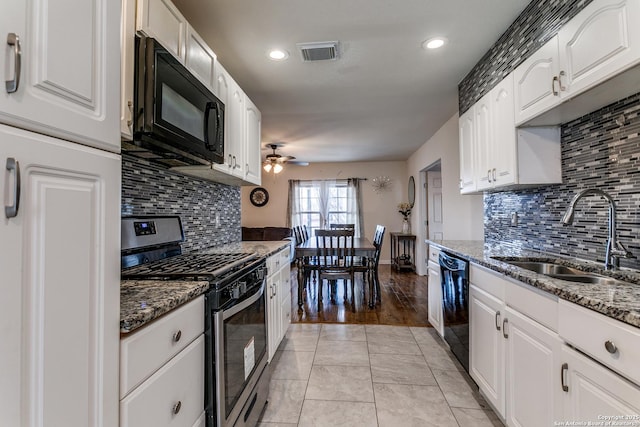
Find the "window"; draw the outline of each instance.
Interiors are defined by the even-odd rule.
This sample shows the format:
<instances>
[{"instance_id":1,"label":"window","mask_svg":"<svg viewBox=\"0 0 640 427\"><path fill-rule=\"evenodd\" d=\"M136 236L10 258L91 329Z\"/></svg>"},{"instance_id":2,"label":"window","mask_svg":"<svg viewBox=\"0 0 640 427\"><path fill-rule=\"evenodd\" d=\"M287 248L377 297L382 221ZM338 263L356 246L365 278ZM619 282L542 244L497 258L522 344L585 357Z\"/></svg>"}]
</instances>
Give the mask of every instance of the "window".
<instances>
[{"instance_id":1,"label":"window","mask_svg":"<svg viewBox=\"0 0 640 427\"><path fill-rule=\"evenodd\" d=\"M360 212L359 179L349 179L348 180L314 181L290 181L289 204L289 216L290 226L306 225L311 231L312 236L315 229L328 227L332 223L356 223L355 235L359 236L361 227Z\"/></svg>"}]
</instances>

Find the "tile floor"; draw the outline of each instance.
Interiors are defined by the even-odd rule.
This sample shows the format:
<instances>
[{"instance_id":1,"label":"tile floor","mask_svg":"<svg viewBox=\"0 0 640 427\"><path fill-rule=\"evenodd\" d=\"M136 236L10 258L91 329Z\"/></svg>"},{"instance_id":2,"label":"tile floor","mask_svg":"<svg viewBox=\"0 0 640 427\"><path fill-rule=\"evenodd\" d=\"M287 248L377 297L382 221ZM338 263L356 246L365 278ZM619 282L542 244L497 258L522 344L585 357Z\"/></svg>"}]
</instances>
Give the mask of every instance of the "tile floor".
<instances>
[{"instance_id":1,"label":"tile floor","mask_svg":"<svg viewBox=\"0 0 640 427\"><path fill-rule=\"evenodd\" d=\"M466 373L432 328L373 325L327 324L292 324L271 363L272 375L268 403L259 423L260 427L307 426L382 426L443 426L464 427L503 426L484 401Z\"/></svg>"}]
</instances>

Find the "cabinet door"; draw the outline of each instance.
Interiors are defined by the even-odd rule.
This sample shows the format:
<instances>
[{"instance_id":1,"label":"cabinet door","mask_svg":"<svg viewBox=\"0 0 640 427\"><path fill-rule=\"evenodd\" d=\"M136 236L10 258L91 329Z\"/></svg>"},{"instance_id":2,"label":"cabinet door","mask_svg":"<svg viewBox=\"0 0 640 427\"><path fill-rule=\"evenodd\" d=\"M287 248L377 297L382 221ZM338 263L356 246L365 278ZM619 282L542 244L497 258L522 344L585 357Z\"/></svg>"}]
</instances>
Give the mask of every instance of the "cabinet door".
<instances>
[{"instance_id":1,"label":"cabinet door","mask_svg":"<svg viewBox=\"0 0 640 427\"><path fill-rule=\"evenodd\" d=\"M493 185L491 171L492 167L490 156L492 140L492 129L491 94L487 94L475 104L475 127L476 131L475 150L475 163L474 167L475 171L477 191L489 188Z\"/></svg>"},{"instance_id":2,"label":"cabinet door","mask_svg":"<svg viewBox=\"0 0 640 427\"><path fill-rule=\"evenodd\" d=\"M460 192L463 194L476 191L475 172L474 168L475 128L475 107L473 106L459 117L459 139L460 161Z\"/></svg>"},{"instance_id":3,"label":"cabinet door","mask_svg":"<svg viewBox=\"0 0 640 427\"><path fill-rule=\"evenodd\" d=\"M440 270L439 265L429 261L428 300L428 320L437 332L442 336L444 335L442 313L443 308L442 305L442 294Z\"/></svg>"},{"instance_id":4,"label":"cabinet door","mask_svg":"<svg viewBox=\"0 0 640 427\"><path fill-rule=\"evenodd\" d=\"M266 290L267 294L267 334L269 354L269 362L273 358L280 342L278 338L281 334L280 329L281 329L280 310L281 309L279 300L280 272L276 271L272 275L270 271L269 273Z\"/></svg>"},{"instance_id":5,"label":"cabinet door","mask_svg":"<svg viewBox=\"0 0 640 427\"><path fill-rule=\"evenodd\" d=\"M244 179L257 185L261 185L261 155L260 151L261 145L261 113L252 101L247 97L245 97L246 143L245 147L246 151L245 160L245 175Z\"/></svg>"},{"instance_id":6,"label":"cabinet door","mask_svg":"<svg viewBox=\"0 0 640 427\"><path fill-rule=\"evenodd\" d=\"M493 131L491 142L491 148L490 152L492 181L494 186L499 186L513 184L517 183L517 166L516 137L514 103L513 88L513 72L504 79L490 92L491 98L492 127Z\"/></svg>"},{"instance_id":7,"label":"cabinet door","mask_svg":"<svg viewBox=\"0 0 640 427\"><path fill-rule=\"evenodd\" d=\"M120 158L116 155L7 126L0 125L0 160L4 166L10 157L19 163L20 187L19 208L16 216L7 218L4 211L0 225L0 266L3 296L0 300L0 330L3 340L0 362L3 371L0 383L0 410L4 426L60 426L79 427L99 425L114 426L118 421L118 375L120 247ZM5 205L14 205L17 172L7 170L0 175L0 187Z\"/></svg>"},{"instance_id":8,"label":"cabinet door","mask_svg":"<svg viewBox=\"0 0 640 427\"><path fill-rule=\"evenodd\" d=\"M563 373L564 383L568 389L564 394L564 410L563 419L598 422L602 422L602 416L611 415L618 415L624 418L615 420L622 423L626 422L637 423L640 415L640 387L624 379L608 369L567 346L562 346L561 361L566 364L566 369Z\"/></svg>"},{"instance_id":9,"label":"cabinet door","mask_svg":"<svg viewBox=\"0 0 640 427\"><path fill-rule=\"evenodd\" d=\"M0 99L0 122L115 152L120 152L120 142L118 129L120 84L120 40L121 2L105 0L30 0L4 2L0 25L7 33L2 33L3 43L9 33L17 34L21 51L21 61L17 61L18 42L14 44L15 48L6 44L4 52L0 57L0 68L8 80L20 79L16 90L10 93L3 87Z\"/></svg>"},{"instance_id":10,"label":"cabinet door","mask_svg":"<svg viewBox=\"0 0 640 427\"><path fill-rule=\"evenodd\" d=\"M232 80L231 83L230 102L227 111L231 108L230 119L230 131L231 167L233 175L242 179L245 177L246 166L245 161L246 131L245 102L245 94L237 83Z\"/></svg>"},{"instance_id":11,"label":"cabinet door","mask_svg":"<svg viewBox=\"0 0 640 427\"><path fill-rule=\"evenodd\" d=\"M218 63L215 69L215 77L214 94L225 104L225 118L224 151L225 155L223 164L213 164L213 168L220 171L232 175L231 134L235 132L231 129L231 116L233 108L230 104L233 80L226 70Z\"/></svg>"},{"instance_id":12,"label":"cabinet door","mask_svg":"<svg viewBox=\"0 0 640 427\"><path fill-rule=\"evenodd\" d=\"M121 80L120 133L123 140L131 141L133 138L133 106L135 55L135 28L136 0L122 0L122 16L121 39Z\"/></svg>"},{"instance_id":13,"label":"cabinet door","mask_svg":"<svg viewBox=\"0 0 640 427\"><path fill-rule=\"evenodd\" d=\"M558 44L558 36L555 36L514 70L515 123L519 125L560 103L560 88L557 78L559 71Z\"/></svg>"},{"instance_id":14,"label":"cabinet door","mask_svg":"<svg viewBox=\"0 0 640 427\"><path fill-rule=\"evenodd\" d=\"M279 311L281 318L281 327L280 325L278 344L281 342L285 335L291 322L291 305L292 301L291 292L291 281L289 263L281 270L280 310Z\"/></svg>"},{"instance_id":15,"label":"cabinet door","mask_svg":"<svg viewBox=\"0 0 640 427\"><path fill-rule=\"evenodd\" d=\"M216 56L207 44L191 26L187 24L186 35L186 58L185 56L186 67L206 86L213 91L216 78L215 74Z\"/></svg>"},{"instance_id":16,"label":"cabinet door","mask_svg":"<svg viewBox=\"0 0 640 427\"><path fill-rule=\"evenodd\" d=\"M188 24L184 17L170 0L138 0L137 19L136 29L148 36L157 39L161 45L184 63L185 59L185 48L186 28Z\"/></svg>"},{"instance_id":17,"label":"cabinet door","mask_svg":"<svg viewBox=\"0 0 640 427\"><path fill-rule=\"evenodd\" d=\"M636 0L595 0L586 7L559 31L561 81L564 88L562 96L570 97L599 83L640 61L640 3Z\"/></svg>"},{"instance_id":18,"label":"cabinet door","mask_svg":"<svg viewBox=\"0 0 640 427\"><path fill-rule=\"evenodd\" d=\"M557 334L516 311L506 307L506 317L508 321L505 327L506 340L506 394L507 398L506 407L507 425L527 427L552 426L554 422L563 419L561 402L562 398L559 372L561 368L560 353L562 342Z\"/></svg>"},{"instance_id":19,"label":"cabinet door","mask_svg":"<svg viewBox=\"0 0 640 427\"><path fill-rule=\"evenodd\" d=\"M505 379L504 356L504 339L502 333L502 321L505 315L503 302L472 285L469 292L470 328L470 374L483 392L485 397L504 419L505 413Z\"/></svg>"}]
</instances>

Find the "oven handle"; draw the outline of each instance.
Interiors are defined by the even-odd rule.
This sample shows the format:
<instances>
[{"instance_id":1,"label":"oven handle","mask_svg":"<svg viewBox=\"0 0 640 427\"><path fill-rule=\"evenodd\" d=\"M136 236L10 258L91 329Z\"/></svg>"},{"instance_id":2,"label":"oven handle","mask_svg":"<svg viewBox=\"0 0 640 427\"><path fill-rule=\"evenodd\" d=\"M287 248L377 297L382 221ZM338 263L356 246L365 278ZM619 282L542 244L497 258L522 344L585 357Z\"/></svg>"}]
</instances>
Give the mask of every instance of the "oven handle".
<instances>
[{"instance_id":1,"label":"oven handle","mask_svg":"<svg viewBox=\"0 0 640 427\"><path fill-rule=\"evenodd\" d=\"M264 278L261 285L259 291L254 294L249 298L243 301L239 304L233 306L227 310L223 310L223 320L225 320L250 306L257 301L263 296L266 282L266 278Z\"/></svg>"}]
</instances>

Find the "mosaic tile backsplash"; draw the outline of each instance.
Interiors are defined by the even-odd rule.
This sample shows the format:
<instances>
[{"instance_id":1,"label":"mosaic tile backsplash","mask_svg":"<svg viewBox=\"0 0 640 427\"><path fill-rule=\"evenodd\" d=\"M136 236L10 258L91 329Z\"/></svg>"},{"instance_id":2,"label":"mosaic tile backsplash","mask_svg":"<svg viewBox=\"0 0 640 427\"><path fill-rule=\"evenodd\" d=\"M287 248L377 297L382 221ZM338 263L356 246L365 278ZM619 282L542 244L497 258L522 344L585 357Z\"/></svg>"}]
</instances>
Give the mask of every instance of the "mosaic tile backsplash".
<instances>
[{"instance_id":1,"label":"mosaic tile backsplash","mask_svg":"<svg viewBox=\"0 0 640 427\"><path fill-rule=\"evenodd\" d=\"M123 153L122 176L122 216L141 215L179 215L182 221L185 237L182 247L184 252L241 241L240 187L229 186L175 173L163 167ZM219 218L219 227L216 226L216 212Z\"/></svg>"},{"instance_id":2,"label":"mosaic tile backsplash","mask_svg":"<svg viewBox=\"0 0 640 427\"><path fill-rule=\"evenodd\" d=\"M610 194L616 202L618 239L638 258L621 260L621 266L640 270L640 92L588 115L562 125L561 134L563 184L519 191L484 193L484 212L485 242L506 242L512 245L574 256L583 259L604 262L605 249L608 233L608 206L602 197L587 197L578 202L573 225L562 226L561 219L571 200L578 191L588 188L598 188ZM510 226L510 212L518 212L519 224L514 227Z\"/></svg>"},{"instance_id":3,"label":"mosaic tile backsplash","mask_svg":"<svg viewBox=\"0 0 640 427\"><path fill-rule=\"evenodd\" d=\"M459 84L459 110L461 115L485 94L489 91L520 64L556 34L561 27L593 0L533 0L523 11L477 64Z\"/></svg>"}]
</instances>

